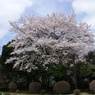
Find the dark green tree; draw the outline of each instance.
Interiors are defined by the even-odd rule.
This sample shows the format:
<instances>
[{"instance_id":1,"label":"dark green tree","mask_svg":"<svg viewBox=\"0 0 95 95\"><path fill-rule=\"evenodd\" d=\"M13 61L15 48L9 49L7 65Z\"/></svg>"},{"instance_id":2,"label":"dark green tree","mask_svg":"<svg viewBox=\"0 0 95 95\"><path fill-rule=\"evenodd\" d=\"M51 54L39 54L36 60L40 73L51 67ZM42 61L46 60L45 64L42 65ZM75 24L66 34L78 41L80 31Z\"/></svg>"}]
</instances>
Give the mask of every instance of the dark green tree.
<instances>
[{"instance_id":1,"label":"dark green tree","mask_svg":"<svg viewBox=\"0 0 95 95\"><path fill-rule=\"evenodd\" d=\"M94 51L90 51L85 57L87 62L94 65L95 63L95 49Z\"/></svg>"},{"instance_id":2,"label":"dark green tree","mask_svg":"<svg viewBox=\"0 0 95 95\"><path fill-rule=\"evenodd\" d=\"M2 47L2 52L0 58L0 64L2 67L2 71L1 69L2 74L6 79L6 77L11 80L12 80L12 77L15 76L15 70L13 68L13 64L5 64L6 60L14 55L11 55L12 50L13 52L13 47L9 47L9 46L12 41L9 41L11 42L7 42L9 43L5 45Z\"/></svg>"},{"instance_id":3,"label":"dark green tree","mask_svg":"<svg viewBox=\"0 0 95 95\"><path fill-rule=\"evenodd\" d=\"M77 74L78 87L81 89L84 89L89 88L90 79L92 75L93 71L92 73L92 65L85 62L78 62L76 66L77 70L76 74L77 72Z\"/></svg>"},{"instance_id":4,"label":"dark green tree","mask_svg":"<svg viewBox=\"0 0 95 95\"><path fill-rule=\"evenodd\" d=\"M67 68L61 63L57 64L51 64L50 68L49 66L50 70L51 76L55 78L54 79L55 81L66 80L67 76Z\"/></svg>"}]
</instances>

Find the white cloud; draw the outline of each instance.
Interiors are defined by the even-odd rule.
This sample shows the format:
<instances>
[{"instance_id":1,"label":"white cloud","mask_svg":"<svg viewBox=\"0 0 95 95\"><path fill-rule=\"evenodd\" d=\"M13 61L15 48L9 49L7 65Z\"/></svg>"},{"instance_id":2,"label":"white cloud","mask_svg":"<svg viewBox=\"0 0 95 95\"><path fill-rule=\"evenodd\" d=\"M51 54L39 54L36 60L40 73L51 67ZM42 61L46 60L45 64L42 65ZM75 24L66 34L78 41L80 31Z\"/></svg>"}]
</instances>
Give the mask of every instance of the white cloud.
<instances>
[{"instance_id":1,"label":"white cloud","mask_svg":"<svg viewBox=\"0 0 95 95\"><path fill-rule=\"evenodd\" d=\"M74 0L59 0L57 1L64 2L72 2Z\"/></svg>"},{"instance_id":2,"label":"white cloud","mask_svg":"<svg viewBox=\"0 0 95 95\"><path fill-rule=\"evenodd\" d=\"M9 25L8 21L10 21L15 20L20 18L20 17L24 12L26 8L32 5L32 4L31 0L0 0L0 28L1 26L0 31L0 39L1 39L8 33Z\"/></svg>"},{"instance_id":3,"label":"white cloud","mask_svg":"<svg viewBox=\"0 0 95 95\"><path fill-rule=\"evenodd\" d=\"M73 2L73 6L75 10L75 11L79 13L80 12L84 12L88 13L93 14L93 13L95 10L95 0L76 0Z\"/></svg>"},{"instance_id":4,"label":"white cloud","mask_svg":"<svg viewBox=\"0 0 95 95\"><path fill-rule=\"evenodd\" d=\"M82 13L86 14L82 20L86 22L91 25L91 28L94 29L95 29L95 0L74 0L72 4L73 7L77 15L78 14L84 14Z\"/></svg>"},{"instance_id":5,"label":"white cloud","mask_svg":"<svg viewBox=\"0 0 95 95\"><path fill-rule=\"evenodd\" d=\"M71 3L73 0L32 0L33 6L32 6L33 11L35 11L35 13L37 13L38 15L41 15L41 16L47 15L47 14L52 14L53 12L62 12L65 11L69 7L67 6L67 8L66 8L66 6L69 1ZM66 4L66 5L65 5ZM69 4L68 5L69 5Z\"/></svg>"},{"instance_id":6,"label":"white cloud","mask_svg":"<svg viewBox=\"0 0 95 95\"><path fill-rule=\"evenodd\" d=\"M95 14L93 15L89 15L84 18L83 17L83 21L87 22L90 26L91 24L91 29L94 30L95 30Z\"/></svg>"},{"instance_id":7,"label":"white cloud","mask_svg":"<svg viewBox=\"0 0 95 95\"><path fill-rule=\"evenodd\" d=\"M36 13L43 16L49 14L50 14L56 11L58 6L57 7L56 0L32 0L33 4L33 7L32 7Z\"/></svg>"}]
</instances>

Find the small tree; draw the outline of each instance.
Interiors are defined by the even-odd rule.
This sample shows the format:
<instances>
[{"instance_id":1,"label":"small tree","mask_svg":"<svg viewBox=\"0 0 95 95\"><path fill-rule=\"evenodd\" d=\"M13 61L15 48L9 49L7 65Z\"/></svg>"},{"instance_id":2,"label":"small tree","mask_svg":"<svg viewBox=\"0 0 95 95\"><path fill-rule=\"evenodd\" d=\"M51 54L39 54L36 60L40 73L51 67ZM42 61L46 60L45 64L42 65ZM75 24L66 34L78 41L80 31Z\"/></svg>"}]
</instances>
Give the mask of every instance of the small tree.
<instances>
[{"instance_id":1,"label":"small tree","mask_svg":"<svg viewBox=\"0 0 95 95\"><path fill-rule=\"evenodd\" d=\"M87 64L87 62L78 62L76 66L76 72L77 70L76 74L77 73L78 87L82 88L86 88L84 89L88 88L90 80L91 77L93 73L92 69L92 65L91 64Z\"/></svg>"},{"instance_id":2,"label":"small tree","mask_svg":"<svg viewBox=\"0 0 95 95\"><path fill-rule=\"evenodd\" d=\"M3 78L5 77L9 77L7 78L11 79L11 77L13 74L14 70L12 69L13 65L14 64L5 64L6 60L10 58L11 56L12 58L11 52L13 52L13 47L7 47L9 46L11 42L9 42L9 43L3 46L1 55L0 60L0 64L2 68L1 71Z\"/></svg>"},{"instance_id":3,"label":"small tree","mask_svg":"<svg viewBox=\"0 0 95 95\"><path fill-rule=\"evenodd\" d=\"M95 50L89 52L88 53L85 57L87 62L93 65L95 65Z\"/></svg>"},{"instance_id":4,"label":"small tree","mask_svg":"<svg viewBox=\"0 0 95 95\"><path fill-rule=\"evenodd\" d=\"M14 69L13 68L14 63L12 62L9 63L11 64L5 64L6 60L10 58L11 57L16 56L18 55L11 55L11 52L13 52L13 47L9 47L9 45L14 41L11 41L9 42L5 45L3 46L2 51L0 58L0 77L4 78L6 82L13 81L17 82L17 80L19 80L22 76L23 78L26 77L27 79L27 85L29 85L29 81L28 83L29 80L27 72L21 71L18 70L18 67ZM7 80L6 81L6 79L7 79Z\"/></svg>"},{"instance_id":5,"label":"small tree","mask_svg":"<svg viewBox=\"0 0 95 95\"><path fill-rule=\"evenodd\" d=\"M64 80L68 81L66 80L67 78L67 68L63 65L65 64L60 63L59 64L55 64L50 66L49 69L50 67L50 71L49 71L52 76L56 82L59 81Z\"/></svg>"}]
</instances>

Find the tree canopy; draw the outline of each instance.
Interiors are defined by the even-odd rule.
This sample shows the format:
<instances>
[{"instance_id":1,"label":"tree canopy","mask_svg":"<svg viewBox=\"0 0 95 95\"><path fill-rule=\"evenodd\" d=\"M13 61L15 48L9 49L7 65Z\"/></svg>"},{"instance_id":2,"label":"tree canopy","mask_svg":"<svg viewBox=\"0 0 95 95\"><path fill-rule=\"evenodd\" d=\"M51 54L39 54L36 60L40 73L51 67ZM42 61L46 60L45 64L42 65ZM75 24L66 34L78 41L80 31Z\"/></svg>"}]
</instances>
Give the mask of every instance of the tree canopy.
<instances>
[{"instance_id":1,"label":"tree canopy","mask_svg":"<svg viewBox=\"0 0 95 95\"><path fill-rule=\"evenodd\" d=\"M69 54L76 54L78 58L77 58L76 62L77 60L81 60L83 59L85 54L86 54L91 50L93 50L94 44L94 36L92 32L90 32L90 26L85 23L81 22L77 22L75 19L75 15L74 12L71 16L67 16L63 13L53 13L52 15L48 15L43 17L31 16L29 16L22 18L19 20L15 22L10 22L10 23L12 27L12 31L16 32L17 34L15 38L15 41L12 42L10 46L14 48L14 50L12 53L12 54L16 54L18 55L14 57L10 57L6 62L7 63L14 62L14 68L18 66L20 67L20 70L25 70L29 71L37 69L37 64L41 64L42 66L46 66L46 65L51 63L52 65L53 63L57 64L61 62L62 63L66 63L67 61L67 57L65 57Z\"/></svg>"}]
</instances>

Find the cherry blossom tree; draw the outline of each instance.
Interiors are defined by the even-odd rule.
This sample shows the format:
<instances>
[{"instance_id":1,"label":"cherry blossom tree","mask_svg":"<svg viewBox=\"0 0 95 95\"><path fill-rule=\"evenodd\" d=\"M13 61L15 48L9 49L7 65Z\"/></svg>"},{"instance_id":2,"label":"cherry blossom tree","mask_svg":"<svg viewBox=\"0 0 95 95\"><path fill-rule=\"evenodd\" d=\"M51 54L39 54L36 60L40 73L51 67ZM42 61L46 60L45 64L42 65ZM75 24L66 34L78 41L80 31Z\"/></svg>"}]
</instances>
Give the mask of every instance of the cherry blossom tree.
<instances>
[{"instance_id":1,"label":"cherry blossom tree","mask_svg":"<svg viewBox=\"0 0 95 95\"><path fill-rule=\"evenodd\" d=\"M48 64L56 63L57 64L61 62L61 63L65 64L69 60L66 56L69 54L73 54L77 55L77 57L74 61L82 60L83 59L85 54L86 54L91 50L93 50L94 46L94 36L92 32L90 30L90 26L85 23L76 21L75 19L75 15L73 12L71 16L67 16L63 13L53 13L52 15L48 15L43 17L31 16L29 16L22 18L16 22L10 22L12 29L13 32L17 33L17 34L14 40L11 44L10 46L14 48L14 52L13 50L12 54L16 54L16 56L14 57L12 57L5 62L8 63L14 62L14 68L18 66L20 70L25 70L29 71L34 70L38 68L37 66L40 65L45 66Z\"/></svg>"}]
</instances>

